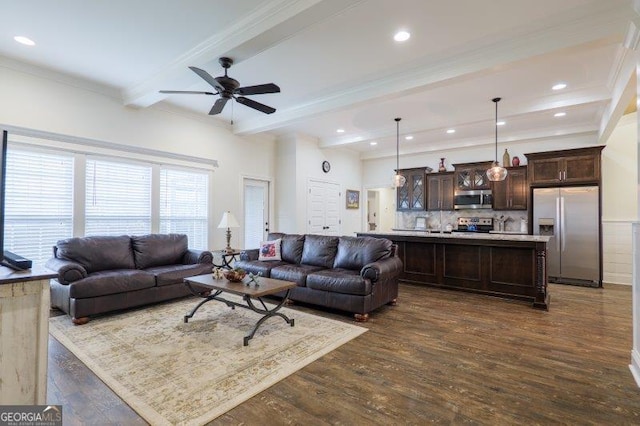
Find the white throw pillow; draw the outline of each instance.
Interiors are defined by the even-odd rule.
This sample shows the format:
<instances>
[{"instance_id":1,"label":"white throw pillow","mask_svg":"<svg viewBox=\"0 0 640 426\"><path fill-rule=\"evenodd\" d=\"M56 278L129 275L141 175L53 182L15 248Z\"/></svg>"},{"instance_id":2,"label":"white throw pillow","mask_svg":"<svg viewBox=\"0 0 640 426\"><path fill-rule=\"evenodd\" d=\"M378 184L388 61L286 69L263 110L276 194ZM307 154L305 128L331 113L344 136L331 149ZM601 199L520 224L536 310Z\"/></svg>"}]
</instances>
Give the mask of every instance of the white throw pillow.
<instances>
[{"instance_id":1,"label":"white throw pillow","mask_svg":"<svg viewBox=\"0 0 640 426\"><path fill-rule=\"evenodd\" d=\"M261 242L259 250L259 261L270 261L281 260L281 239L277 239L277 240Z\"/></svg>"}]
</instances>

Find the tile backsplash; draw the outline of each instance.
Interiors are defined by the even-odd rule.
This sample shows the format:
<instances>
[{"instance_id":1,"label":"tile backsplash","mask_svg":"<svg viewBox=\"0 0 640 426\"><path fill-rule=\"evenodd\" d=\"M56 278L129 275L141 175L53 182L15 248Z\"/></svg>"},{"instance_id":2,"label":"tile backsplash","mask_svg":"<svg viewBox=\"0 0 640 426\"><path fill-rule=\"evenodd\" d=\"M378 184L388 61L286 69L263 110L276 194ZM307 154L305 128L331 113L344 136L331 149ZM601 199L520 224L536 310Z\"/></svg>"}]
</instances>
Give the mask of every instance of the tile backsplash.
<instances>
[{"instance_id":1,"label":"tile backsplash","mask_svg":"<svg viewBox=\"0 0 640 426\"><path fill-rule=\"evenodd\" d=\"M456 230L458 217L489 217L494 219L494 228L497 229L498 225L496 220L502 216L506 219L505 226L505 231L520 231L521 220L527 220L527 215L526 211L495 211L487 209L488 210L463 210L441 211L403 212L397 212L397 224L396 229L415 229L417 217L426 218L426 225L427 229L438 230L444 230L447 225L451 225Z\"/></svg>"}]
</instances>

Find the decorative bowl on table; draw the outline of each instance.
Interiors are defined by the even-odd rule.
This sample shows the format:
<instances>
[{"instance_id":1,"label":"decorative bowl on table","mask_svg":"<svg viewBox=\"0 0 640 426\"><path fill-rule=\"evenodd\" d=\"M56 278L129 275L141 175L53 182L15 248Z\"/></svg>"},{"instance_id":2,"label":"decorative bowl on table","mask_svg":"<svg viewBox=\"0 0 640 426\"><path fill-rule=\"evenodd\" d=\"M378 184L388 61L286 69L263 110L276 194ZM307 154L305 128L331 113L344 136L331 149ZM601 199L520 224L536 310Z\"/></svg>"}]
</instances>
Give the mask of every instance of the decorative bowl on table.
<instances>
[{"instance_id":1,"label":"decorative bowl on table","mask_svg":"<svg viewBox=\"0 0 640 426\"><path fill-rule=\"evenodd\" d=\"M246 271L239 269L231 269L233 270L228 270L224 272L224 275L227 280L233 282L241 282L246 275Z\"/></svg>"}]
</instances>

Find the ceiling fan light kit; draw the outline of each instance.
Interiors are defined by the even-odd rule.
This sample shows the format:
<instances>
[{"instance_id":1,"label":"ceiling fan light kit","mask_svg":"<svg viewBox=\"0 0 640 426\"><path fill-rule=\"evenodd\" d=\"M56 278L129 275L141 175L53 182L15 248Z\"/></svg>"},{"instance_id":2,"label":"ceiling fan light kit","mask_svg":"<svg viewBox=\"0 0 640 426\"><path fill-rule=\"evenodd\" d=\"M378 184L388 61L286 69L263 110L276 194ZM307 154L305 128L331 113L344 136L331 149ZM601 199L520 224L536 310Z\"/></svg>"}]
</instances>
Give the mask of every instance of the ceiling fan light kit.
<instances>
[{"instance_id":1,"label":"ceiling fan light kit","mask_svg":"<svg viewBox=\"0 0 640 426\"><path fill-rule=\"evenodd\" d=\"M504 181L508 173L506 168L500 166L498 160L497 154L498 132L498 103L502 98L497 97L492 99L495 104L495 159L491 168L486 171L487 178L491 181Z\"/></svg>"},{"instance_id":2,"label":"ceiling fan light kit","mask_svg":"<svg viewBox=\"0 0 640 426\"><path fill-rule=\"evenodd\" d=\"M233 63L233 59L226 57L221 57L219 60L220 65L224 68L225 72L224 76L214 77L204 70L193 66L188 67L190 69L214 88L217 92L194 91L160 90L160 93L169 94L193 94L216 95L221 96L216 101L210 110L209 115L216 115L222 112L228 100L234 99L239 103L267 114L271 114L275 112L275 108L266 105L245 97L245 95L253 95L275 93L280 93L280 87L273 83L250 86L240 87L240 83L235 79L228 76L227 71Z\"/></svg>"}]
</instances>

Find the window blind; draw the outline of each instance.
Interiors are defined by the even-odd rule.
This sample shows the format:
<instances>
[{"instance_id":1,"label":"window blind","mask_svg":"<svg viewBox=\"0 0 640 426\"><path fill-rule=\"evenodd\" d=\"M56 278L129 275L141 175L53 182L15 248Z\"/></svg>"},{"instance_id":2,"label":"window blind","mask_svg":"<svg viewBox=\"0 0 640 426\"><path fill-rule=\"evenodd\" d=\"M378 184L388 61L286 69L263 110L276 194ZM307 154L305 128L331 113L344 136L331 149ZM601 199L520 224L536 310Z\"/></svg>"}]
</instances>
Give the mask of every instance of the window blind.
<instances>
[{"instance_id":1,"label":"window blind","mask_svg":"<svg viewBox=\"0 0 640 426\"><path fill-rule=\"evenodd\" d=\"M40 265L53 256L52 248L59 239L72 237L73 191L73 158L71 154L48 153L41 151L10 147L7 151L7 158L5 208L5 231L4 248L29 259Z\"/></svg>"},{"instance_id":2,"label":"window blind","mask_svg":"<svg viewBox=\"0 0 640 426\"><path fill-rule=\"evenodd\" d=\"M207 249L208 241L208 175L207 173L164 168L160 170L160 233L179 233L188 235L190 249Z\"/></svg>"},{"instance_id":3,"label":"window blind","mask_svg":"<svg viewBox=\"0 0 640 426\"><path fill-rule=\"evenodd\" d=\"M244 244L244 248L258 248L264 238L265 218L265 207L264 202L265 192L265 188L261 186L245 185L244 190L245 194L244 201L244 229L245 233Z\"/></svg>"},{"instance_id":4,"label":"window blind","mask_svg":"<svg viewBox=\"0 0 640 426\"><path fill-rule=\"evenodd\" d=\"M142 235L151 233L151 166L122 162L115 160L87 159L86 166L85 235Z\"/></svg>"}]
</instances>

